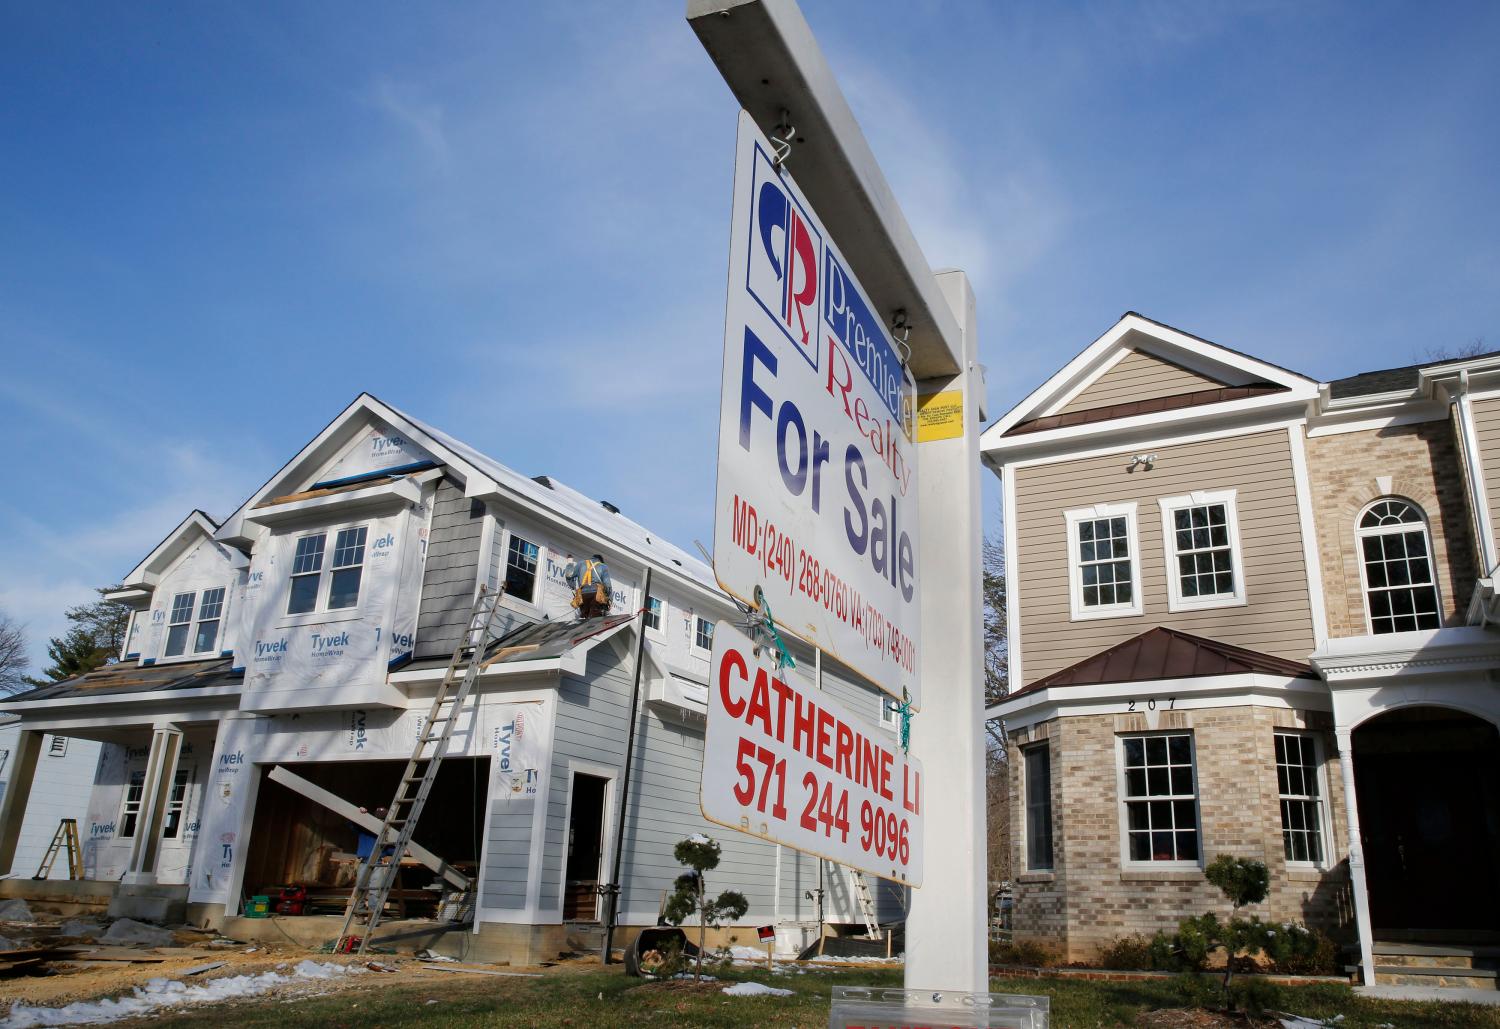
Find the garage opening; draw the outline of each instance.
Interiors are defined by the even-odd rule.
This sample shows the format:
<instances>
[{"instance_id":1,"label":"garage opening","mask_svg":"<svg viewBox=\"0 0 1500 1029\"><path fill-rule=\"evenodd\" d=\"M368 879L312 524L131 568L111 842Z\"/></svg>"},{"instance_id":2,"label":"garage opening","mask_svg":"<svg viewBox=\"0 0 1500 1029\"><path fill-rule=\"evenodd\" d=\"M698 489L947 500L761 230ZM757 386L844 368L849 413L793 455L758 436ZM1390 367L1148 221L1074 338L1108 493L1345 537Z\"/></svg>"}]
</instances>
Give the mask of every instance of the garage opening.
<instances>
[{"instance_id":1,"label":"garage opening","mask_svg":"<svg viewBox=\"0 0 1500 1029\"><path fill-rule=\"evenodd\" d=\"M1384 939L1398 939L1403 934L1444 931L1452 938L1468 932L1490 932L1500 923L1500 884L1494 872L1500 865L1500 739L1493 724L1456 710L1417 706L1380 715L1355 729L1352 741L1359 814L1364 841L1372 924Z\"/></svg>"},{"instance_id":2,"label":"garage opening","mask_svg":"<svg viewBox=\"0 0 1500 1029\"><path fill-rule=\"evenodd\" d=\"M342 914L358 872L361 829L329 809L269 778L270 767L262 767L244 878L244 894L269 896L273 909L286 889L297 902L288 914ZM448 757L443 761L413 839L470 878L476 877L484 834L484 816L488 801L489 759ZM390 803L406 764L404 760L285 763L289 770L354 805L366 807L372 815ZM403 861L387 909L387 918L437 918L444 893L437 874L410 858Z\"/></svg>"}]
</instances>

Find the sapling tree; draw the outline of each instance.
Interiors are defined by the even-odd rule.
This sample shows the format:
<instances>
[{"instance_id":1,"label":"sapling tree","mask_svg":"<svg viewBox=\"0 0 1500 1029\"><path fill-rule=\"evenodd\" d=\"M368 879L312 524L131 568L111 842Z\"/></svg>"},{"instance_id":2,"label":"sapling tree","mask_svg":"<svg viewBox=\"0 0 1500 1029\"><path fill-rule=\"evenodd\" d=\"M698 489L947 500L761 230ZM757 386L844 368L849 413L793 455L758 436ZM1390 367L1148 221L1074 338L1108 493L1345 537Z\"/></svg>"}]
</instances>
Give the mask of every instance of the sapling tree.
<instances>
[{"instance_id":1,"label":"sapling tree","mask_svg":"<svg viewBox=\"0 0 1500 1029\"><path fill-rule=\"evenodd\" d=\"M692 869L676 878L674 892L667 900L663 916L670 925L679 926L695 915L699 918L698 951L695 978L701 979L707 927L720 925L744 916L748 909L748 902L741 892L729 890L720 893L717 898L709 899L704 873L719 867L721 847L717 842L701 834L695 834L689 838L679 841L674 848L674 859Z\"/></svg>"}]
</instances>

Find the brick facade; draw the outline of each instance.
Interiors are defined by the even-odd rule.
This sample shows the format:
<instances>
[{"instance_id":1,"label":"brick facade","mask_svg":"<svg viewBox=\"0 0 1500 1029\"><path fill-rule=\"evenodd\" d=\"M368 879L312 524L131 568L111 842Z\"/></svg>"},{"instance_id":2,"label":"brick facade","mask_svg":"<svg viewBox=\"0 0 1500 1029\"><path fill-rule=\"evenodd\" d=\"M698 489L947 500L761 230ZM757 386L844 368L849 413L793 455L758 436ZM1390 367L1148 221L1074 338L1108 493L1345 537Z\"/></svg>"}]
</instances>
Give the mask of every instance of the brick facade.
<instances>
[{"instance_id":1,"label":"brick facade","mask_svg":"<svg viewBox=\"0 0 1500 1029\"><path fill-rule=\"evenodd\" d=\"M1342 939L1353 931L1346 865L1320 870L1288 866L1284 856L1273 734L1276 728L1297 728L1317 735L1324 759L1322 789L1332 836L1323 841L1328 855L1348 852L1341 773L1327 716L1261 706L1161 711L1151 718L1138 713L1065 716L1010 734L1011 768L1022 769L1022 747L1045 743L1051 754L1054 869L1049 873L1026 872L1024 787L1020 773L1012 776L1012 808L1017 818L1015 936L1056 947L1067 960L1089 960L1100 946L1122 936L1174 929L1181 918L1211 911L1227 916L1230 906L1198 870L1126 868L1122 856L1121 786L1118 781L1117 739L1120 734L1158 730L1192 731L1194 741L1202 862L1226 853L1265 861L1271 873L1272 891L1268 901L1247 911L1267 919L1302 922Z\"/></svg>"},{"instance_id":2,"label":"brick facade","mask_svg":"<svg viewBox=\"0 0 1500 1029\"><path fill-rule=\"evenodd\" d=\"M1312 437L1307 440L1307 460L1330 637L1340 638L1367 634L1359 555L1354 528L1362 508L1380 497L1393 494L1414 501L1427 515L1437 570L1444 625L1463 625L1476 571L1463 474L1450 420L1437 421Z\"/></svg>"}]
</instances>

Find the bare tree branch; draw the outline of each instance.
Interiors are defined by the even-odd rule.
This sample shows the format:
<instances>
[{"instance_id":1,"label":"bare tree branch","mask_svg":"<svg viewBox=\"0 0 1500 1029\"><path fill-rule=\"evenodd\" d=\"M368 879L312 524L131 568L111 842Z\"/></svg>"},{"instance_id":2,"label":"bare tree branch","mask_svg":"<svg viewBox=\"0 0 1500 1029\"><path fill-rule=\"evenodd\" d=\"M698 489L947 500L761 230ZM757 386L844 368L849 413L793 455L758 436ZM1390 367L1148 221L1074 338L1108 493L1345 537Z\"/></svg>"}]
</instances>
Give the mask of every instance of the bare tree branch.
<instances>
[{"instance_id":1,"label":"bare tree branch","mask_svg":"<svg viewBox=\"0 0 1500 1029\"><path fill-rule=\"evenodd\" d=\"M8 695L20 692L28 687L23 674L31 664L26 649L24 628L0 611L0 695Z\"/></svg>"}]
</instances>

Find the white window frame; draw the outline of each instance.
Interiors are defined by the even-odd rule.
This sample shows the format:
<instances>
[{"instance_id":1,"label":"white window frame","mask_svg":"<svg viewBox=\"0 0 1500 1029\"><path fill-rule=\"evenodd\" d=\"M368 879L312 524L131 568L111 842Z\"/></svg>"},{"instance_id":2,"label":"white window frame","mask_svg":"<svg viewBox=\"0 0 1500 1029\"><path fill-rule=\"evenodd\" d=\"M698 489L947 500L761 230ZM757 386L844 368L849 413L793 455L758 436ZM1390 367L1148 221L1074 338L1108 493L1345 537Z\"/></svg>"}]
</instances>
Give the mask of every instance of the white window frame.
<instances>
[{"instance_id":1,"label":"white window frame","mask_svg":"<svg viewBox=\"0 0 1500 1029\"><path fill-rule=\"evenodd\" d=\"M175 770L173 782L168 790L162 823L162 839L180 842L184 840L187 827L192 791L195 779L195 768L190 764L179 764ZM174 813L178 813L177 832L173 835L168 835L168 831L171 826L171 818ZM179 800L175 796L178 784L177 779L181 779L182 795Z\"/></svg>"},{"instance_id":2,"label":"white window frame","mask_svg":"<svg viewBox=\"0 0 1500 1029\"><path fill-rule=\"evenodd\" d=\"M882 695L877 698L879 706L879 715L878 720L880 725L890 731L899 732L900 724L900 704L891 697Z\"/></svg>"},{"instance_id":3,"label":"white window frame","mask_svg":"<svg viewBox=\"0 0 1500 1029\"><path fill-rule=\"evenodd\" d=\"M1117 733L1115 745L1121 868L1127 871L1145 872L1201 869L1204 865L1204 835L1201 805L1201 791L1197 773L1197 745L1195 732L1190 729L1165 730ZM1138 860L1132 858L1130 852L1129 804L1133 801L1149 803L1153 800L1176 802L1183 799L1182 795L1169 794L1156 797L1132 798L1128 797L1125 763L1125 740L1142 738L1186 736L1189 741L1192 778L1192 799L1198 855L1196 859Z\"/></svg>"},{"instance_id":4,"label":"white window frame","mask_svg":"<svg viewBox=\"0 0 1500 1029\"><path fill-rule=\"evenodd\" d=\"M1165 569L1168 588L1168 608L1171 613L1247 605L1244 564L1241 549L1237 512L1237 489L1215 491L1196 491L1185 495L1160 499ZM1235 587L1232 593L1201 597L1186 597L1182 595L1173 514L1183 508L1220 504L1225 507L1227 536Z\"/></svg>"},{"instance_id":5,"label":"white window frame","mask_svg":"<svg viewBox=\"0 0 1500 1029\"><path fill-rule=\"evenodd\" d=\"M503 532L502 545L498 567L501 584L505 583L509 570L509 558L513 540L518 540L525 544L535 547L537 552L531 596L524 597L506 590L505 597L514 601L518 604L534 609L539 607L539 599L545 574L548 548L531 535L517 532L507 527Z\"/></svg>"},{"instance_id":6,"label":"white window frame","mask_svg":"<svg viewBox=\"0 0 1500 1029\"><path fill-rule=\"evenodd\" d=\"M118 839L134 839L140 826L141 817L144 809L146 770L142 768L138 770L127 769L118 823L119 827ZM134 780L137 775L140 777L139 794L132 803L130 791L133 787ZM130 832L125 831L127 817L134 813L136 821Z\"/></svg>"},{"instance_id":7,"label":"white window frame","mask_svg":"<svg viewBox=\"0 0 1500 1029\"><path fill-rule=\"evenodd\" d=\"M1057 854L1055 820L1051 791L1052 779L1052 764L1049 739L1020 747L1020 798L1021 816L1019 823L1022 858L1025 873L1047 874L1055 872ZM1047 805L1050 836L1051 865L1034 867L1031 862L1031 835L1028 764L1030 755L1035 753L1046 753L1049 777Z\"/></svg>"},{"instance_id":8,"label":"white window frame","mask_svg":"<svg viewBox=\"0 0 1500 1029\"><path fill-rule=\"evenodd\" d=\"M712 637L714 622L695 613L690 644L693 652L703 655L712 655L712 648L703 648L698 641L700 623L710 626L710 643L712 643Z\"/></svg>"},{"instance_id":9,"label":"white window frame","mask_svg":"<svg viewBox=\"0 0 1500 1029\"><path fill-rule=\"evenodd\" d=\"M1423 506L1404 496L1391 494L1380 496L1361 507L1354 521L1354 541L1356 561L1359 569L1362 604L1367 635L1391 635L1395 633L1376 633L1373 627L1373 619L1370 606L1370 591L1363 545L1363 540L1369 536L1384 535L1416 531L1416 523L1403 523L1411 528L1393 527L1383 531L1379 528L1362 530L1360 524L1372 508L1379 504L1393 501L1406 504L1419 514L1421 530L1424 534L1427 557L1435 598L1439 628L1444 624L1444 604L1439 572L1428 514ZM1429 630L1402 630L1407 631L1433 631Z\"/></svg>"},{"instance_id":10,"label":"white window frame","mask_svg":"<svg viewBox=\"0 0 1500 1029\"><path fill-rule=\"evenodd\" d=\"M1277 771L1275 764L1274 736L1293 736L1301 738L1304 744L1312 747L1313 773L1319 792L1315 799L1304 795L1282 794L1278 774L1278 820L1283 832L1283 856L1285 852L1285 821L1281 814L1281 800L1288 799L1304 802L1310 799L1315 803L1316 819L1320 840L1321 859L1316 861L1285 858L1285 862L1289 867L1325 870L1332 867L1330 852L1330 844L1332 840L1332 826L1329 808L1324 748L1318 734L1300 729L1279 727L1273 730L1273 772Z\"/></svg>"},{"instance_id":11,"label":"white window frame","mask_svg":"<svg viewBox=\"0 0 1500 1029\"><path fill-rule=\"evenodd\" d=\"M648 595L643 605L646 612L643 621L647 632L655 638L664 638L668 615L668 604L664 597ZM657 624L653 626L651 622L651 603L654 599L658 605L656 620Z\"/></svg>"},{"instance_id":12,"label":"white window frame","mask_svg":"<svg viewBox=\"0 0 1500 1029\"><path fill-rule=\"evenodd\" d=\"M339 621L358 617L368 593L364 572L369 570L370 553L369 548L376 522L365 519L284 534L282 545L286 547L285 560L288 571L280 602L280 625L294 625L315 622ZM333 562L339 534L344 530L366 528L365 550L360 563L361 575L359 595L355 605L330 610L328 603L334 569ZM287 610L290 604L296 547L299 540L318 535L325 536L323 560L318 572L319 580L314 606L309 611L292 613ZM226 607L229 594L226 590Z\"/></svg>"},{"instance_id":13,"label":"white window frame","mask_svg":"<svg viewBox=\"0 0 1500 1029\"><path fill-rule=\"evenodd\" d=\"M1071 620L1078 621L1137 616L1143 614L1143 601L1141 589L1141 558L1137 520L1137 503L1102 504L1064 511L1067 538ZM1130 550L1131 577L1130 581L1132 598L1128 603L1087 607L1083 602L1080 542L1078 538L1078 526L1082 522L1123 516L1126 520L1126 537Z\"/></svg>"},{"instance_id":14,"label":"white window frame","mask_svg":"<svg viewBox=\"0 0 1500 1029\"><path fill-rule=\"evenodd\" d=\"M201 660L221 654L226 648L222 646L229 604L230 592L227 586L213 585L175 592L167 608L166 629L162 636L158 662ZM218 625L215 637L215 646L209 650L199 651L195 649L200 626L206 621L216 621ZM223 591L218 617L211 619L202 618L203 599L206 594L217 589ZM168 655L167 650L170 644L171 630L176 625L186 625L184 648L181 653ZM176 600L180 596L192 596L187 622L171 622Z\"/></svg>"}]
</instances>

